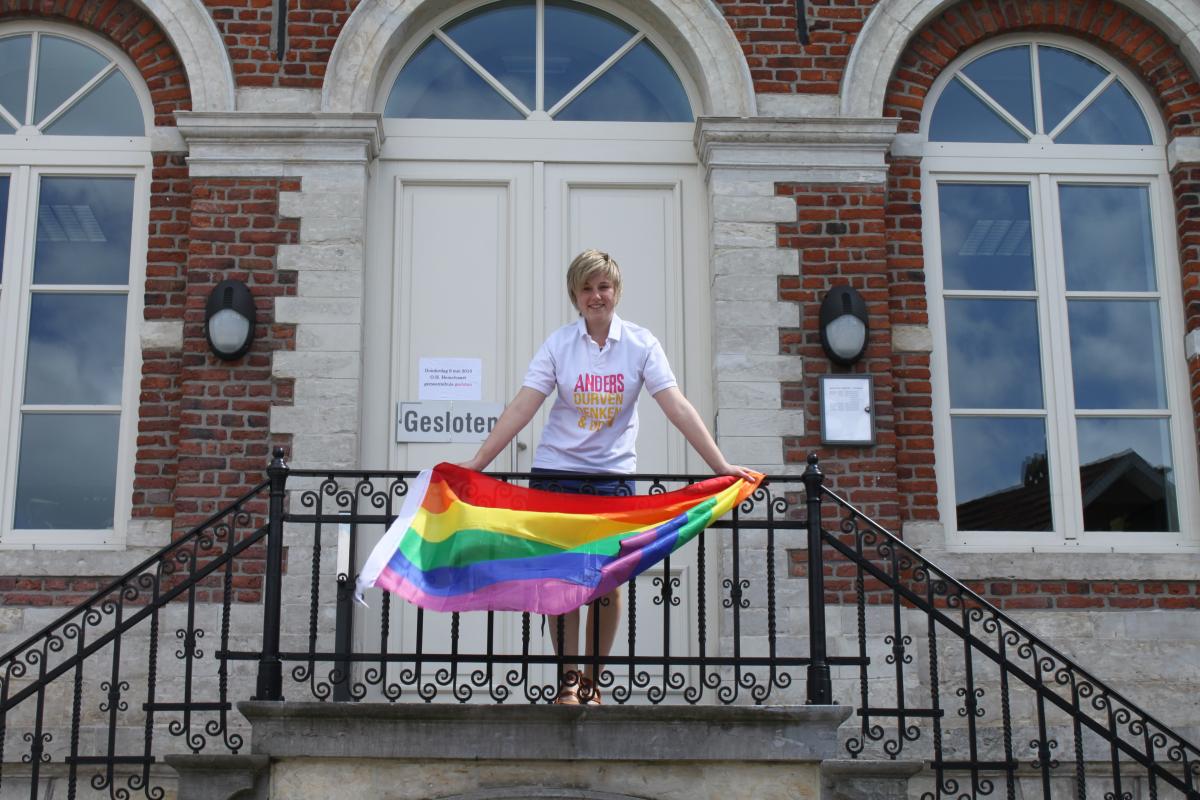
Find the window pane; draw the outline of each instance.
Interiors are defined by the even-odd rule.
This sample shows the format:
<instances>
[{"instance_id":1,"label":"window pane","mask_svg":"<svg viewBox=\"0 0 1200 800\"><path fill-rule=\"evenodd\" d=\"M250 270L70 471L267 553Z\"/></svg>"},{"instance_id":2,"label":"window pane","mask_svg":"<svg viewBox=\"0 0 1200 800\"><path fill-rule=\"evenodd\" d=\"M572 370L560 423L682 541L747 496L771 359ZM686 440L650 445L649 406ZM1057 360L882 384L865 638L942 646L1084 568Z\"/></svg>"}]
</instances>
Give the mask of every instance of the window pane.
<instances>
[{"instance_id":1,"label":"window pane","mask_svg":"<svg viewBox=\"0 0 1200 800\"><path fill-rule=\"evenodd\" d=\"M1044 419L1038 418L955 417L952 421L955 487L958 530L1048 531L1052 529L1049 471Z\"/></svg>"},{"instance_id":2,"label":"window pane","mask_svg":"<svg viewBox=\"0 0 1200 800\"><path fill-rule=\"evenodd\" d=\"M1035 288L1034 278L1028 186L1021 184L939 184L940 227L944 284L946 289L1030 290Z\"/></svg>"},{"instance_id":3,"label":"window pane","mask_svg":"<svg viewBox=\"0 0 1200 800\"><path fill-rule=\"evenodd\" d=\"M126 297L122 295L99 295L34 293L31 302L24 399L26 404L120 404L125 341Z\"/></svg>"},{"instance_id":4,"label":"window pane","mask_svg":"<svg viewBox=\"0 0 1200 800\"><path fill-rule=\"evenodd\" d=\"M968 142L995 142L1024 143L1027 139L990 108L976 95L955 78L948 84L938 100L931 119L929 138L933 141Z\"/></svg>"},{"instance_id":5,"label":"window pane","mask_svg":"<svg viewBox=\"0 0 1200 800\"><path fill-rule=\"evenodd\" d=\"M977 59L963 69L963 73L983 89L1009 113L1021 122L1031 131L1035 130L1034 108L1029 46L1023 45L999 50Z\"/></svg>"},{"instance_id":6,"label":"window pane","mask_svg":"<svg viewBox=\"0 0 1200 800\"><path fill-rule=\"evenodd\" d=\"M0 104L20 123L24 122L25 116L30 54L32 37L28 35L0 38Z\"/></svg>"},{"instance_id":7,"label":"window pane","mask_svg":"<svg viewBox=\"0 0 1200 800\"><path fill-rule=\"evenodd\" d=\"M1082 56L1055 47L1039 46L1038 55L1043 112L1044 132L1049 133L1108 75L1107 71Z\"/></svg>"},{"instance_id":8,"label":"window pane","mask_svg":"<svg viewBox=\"0 0 1200 800\"><path fill-rule=\"evenodd\" d=\"M564 0L551 0L545 4L544 16L545 34L545 107L549 109L635 34L635 30L616 18L592 8Z\"/></svg>"},{"instance_id":9,"label":"window pane","mask_svg":"<svg viewBox=\"0 0 1200 800\"><path fill-rule=\"evenodd\" d=\"M405 118L500 119L523 119L522 115L484 80L436 38L431 37L414 55L401 71L394 84L385 107L385 116Z\"/></svg>"},{"instance_id":10,"label":"window pane","mask_svg":"<svg viewBox=\"0 0 1200 800\"><path fill-rule=\"evenodd\" d=\"M1122 419L1080 418L1077 422L1081 469L1080 474L1085 531L1179 531L1179 525L1168 421L1160 419Z\"/></svg>"},{"instance_id":11,"label":"window pane","mask_svg":"<svg viewBox=\"0 0 1200 800\"><path fill-rule=\"evenodd\" d=\"M1076 408L1099 409L1165 409L1166 404L1161 335L1157 302L1153 300L1073 300L1068 302L1069 325Z\"/></svg>"},{"instance_id":12,"label":"window pane","mask_svg":"<svg viewBox=\"0 0 1200 800\"><path fill-rule=\"evenodd\" d=\"M110 63L109 59L89 47L57 36L42 35L40 39L34 121L38 123Z\"/></svg>"},{"instance_id":13,"label":"window pane","mask_svg":"<svg viewBox=\"0 0 1200 800\"><path fill-rule=\"evenodd\" d=\"M644 39L626 54L560 112L556 115L556 119L581 121L592 120L674 122L693 121L690 104L680 81L668 62L652 44Z\"/></svg>"},{"instance_id":14,"label":"window pane","mask_svg":"<svg viewBox=\"0 0 1200 800\"><path fill-rule=\"evenodd\" d=\"M954 299L946 301L947 331L950 377L951 405L956 408L1003 408L1040 409L1043 405L1037 308L1035 300L974 300Z\"/></svg>"},{"instance_id":15,"label":"window pane","mask_svg":"<svg viewBox=\"0 0 1200 800\"><path fill-rule=\"evenodd\" d=\"M75 178L55 177L42 179L38 210L34 273L34 284L95 284L118 285L128 283L133 201L133 180L128 178Z\"/></svg>"},{"instance_id":16,"label":"window pane","mask_svg":"<svg viewBox=\"0 0 1200 800\"><path fill-rule=\"evenodd\" d=\"M15 505L14 527L20 529L105 529L113 526L119 422L119 414L68 414L24 413L23 417Z\"/></svg>"},{"instance_id":17,"label":"window pane","mask_svg":"<svg viewBox=\"0 0 1200 800\"><path fill-rule=\"evenodd\" d=\"M10 180L9 176L0 176L0 281L3 281L3 259L6 237L6 230L8 211Z\"/></svg>"},{"instance_id":18,"label":"window pane","mask_svg":"<svg viewBox=\"0 0 1200 800\"><path fill-rule=\"evenodd\" d=\"M45 128L45 133L55 135L96 135L145 136L145 127L141 107L131 86L123 74L115 70L54 122Z\"/></svg>"},{"instance_id":19,"label":"window pane","mask_svg":"<svg viewBox=\"0 0 1200 800\"><path fill-rule=\"evenodd\" d=\"M1060 185L1059 190L1067 289L1073 291L1154 291L1156 286L1148 191L1145 186Z\"/></svg>"},{"instance_id":20,"label":"window pane","mask_svg":"<svg viewBox=\"0 0 1200 800\"><path fill-rule=\"evenodd\" d=\"M465 15L444 28L444 32L492 75L502 83L530 109L535 106L536 56L536 10L533 4L522 0L518 2L503 2L490 5Z\"/></svg>"},{"instance_id":21,"label":"window pane","mask_svg":"<svg viewBox=\"0 0 1200 800\"><path fill-rule=\"evenodd\" d=\"M1073 144L1109 144L1132 145L1151 144L1151 134L1141 111L1133 97L1123 85L1114 81L1055 140L1060 143Z\"/></svg>"}]
</instances>

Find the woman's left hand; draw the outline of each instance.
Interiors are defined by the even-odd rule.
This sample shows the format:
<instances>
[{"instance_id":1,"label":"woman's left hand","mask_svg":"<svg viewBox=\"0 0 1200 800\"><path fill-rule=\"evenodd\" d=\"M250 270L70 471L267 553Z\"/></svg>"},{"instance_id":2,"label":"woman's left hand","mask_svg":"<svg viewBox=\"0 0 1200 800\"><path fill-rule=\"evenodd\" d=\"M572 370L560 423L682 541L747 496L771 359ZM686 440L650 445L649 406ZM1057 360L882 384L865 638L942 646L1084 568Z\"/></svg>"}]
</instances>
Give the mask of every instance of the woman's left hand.
<instances>
[{"instance_id":1,"label":"woman's left hand","mask_svg":"<svg viewBox=\"0 0 1200 800\"><path fill-rule=\"evenodd\" d=\"M750 483L754 483L757 479L757 475L743 467L730 464L726 462L721 469L716 470L717 475L728 475L738 477L743 479Z\"/></svg>"}]
</instances>

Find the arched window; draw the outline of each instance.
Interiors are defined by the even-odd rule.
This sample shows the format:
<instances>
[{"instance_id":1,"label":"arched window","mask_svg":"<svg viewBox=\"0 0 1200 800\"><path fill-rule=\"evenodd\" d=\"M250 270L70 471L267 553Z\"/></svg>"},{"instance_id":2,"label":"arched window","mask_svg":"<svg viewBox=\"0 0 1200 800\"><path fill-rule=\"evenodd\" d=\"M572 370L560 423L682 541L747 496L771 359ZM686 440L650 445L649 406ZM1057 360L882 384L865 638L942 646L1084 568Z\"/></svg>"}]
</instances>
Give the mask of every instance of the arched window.
<instances>
[{"instance_id":1,"label":"arched window","mask_svg":"<svg viewBox=\"0 0 1200 800\"><path fill-rule=\"evenodd\" d=\"M149 164L145 91L128 59L98 39L61 26L0 27L0 385L0 422L10 434L0 439L0 540L5 544L116 544L128 514L136 385L141 353L136 349L146 242L146 174Z\"/></svg>"},{"instance_id":2,"label":"arched window","mask_svg":"<svg viewBox=\"0 0 1200 800\"><path fill-rule=\"evenodd\" d=\"M943 515L953 544L992 547L1148 548L1194 546L1194 432L1190 419L1172 208L1161 125L1148 113L1154 107L1136 80L1094 50L1070 41L1048 38L994 43L955 62L934 85L924 123L924 218L930 313L934 336L936 449Z\"/></svg>"},{"instance_id":3,"label":"arched window","mask_svg":"<svg viewBox=\"0 0 1200 800\"><path fill-rule=\"evenodd\" d=\"M609 13L568 0L504 0L481 7L436 28L405 63L392 85L383 111L386 117L464 119L688 122L694 119L685 89L665 56L643 33Z\"/></svg>"}]
</instances>

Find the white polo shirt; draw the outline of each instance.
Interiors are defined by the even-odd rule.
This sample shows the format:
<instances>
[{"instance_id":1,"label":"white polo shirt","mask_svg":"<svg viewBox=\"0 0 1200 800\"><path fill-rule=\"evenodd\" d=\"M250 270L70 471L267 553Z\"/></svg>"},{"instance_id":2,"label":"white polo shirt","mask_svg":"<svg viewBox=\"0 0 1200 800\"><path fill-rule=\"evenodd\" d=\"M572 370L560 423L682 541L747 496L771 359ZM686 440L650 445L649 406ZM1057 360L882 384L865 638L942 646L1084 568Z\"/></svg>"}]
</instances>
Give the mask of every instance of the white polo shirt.
<instances>
[{"instance_id":1,"label":"white polo shirt","mask_svg":"<svg viewBox=\"0 0 1200 800\"><path fill-rule=\"evenodd\" d=\"M555 399L533 461L533 467L557 470L630 474L636 470L637 400L643 384L651 395L677 384L661 345L651 332L614 315L607 340L602 348L589 336L582 318L555 331L541 346L528 367L523 385L548 395L555 393Z\"/></svg>"}]
</instances>

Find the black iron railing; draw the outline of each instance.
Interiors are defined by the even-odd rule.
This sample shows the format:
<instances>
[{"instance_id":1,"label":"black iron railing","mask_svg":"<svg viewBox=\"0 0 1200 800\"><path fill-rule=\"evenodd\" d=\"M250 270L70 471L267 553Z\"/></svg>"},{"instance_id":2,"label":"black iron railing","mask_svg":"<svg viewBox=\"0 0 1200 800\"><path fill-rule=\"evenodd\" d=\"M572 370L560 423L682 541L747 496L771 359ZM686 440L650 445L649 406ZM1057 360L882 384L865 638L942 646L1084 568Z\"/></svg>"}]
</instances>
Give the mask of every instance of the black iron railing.
<instances>
[{"instance_id":1,"label":"black iron railing","mask_svg":"<svg viewBox=\"0 0 1200 800\"><path fill-rule=\"evenodd\" d=\"M162 797L161 758L171 752L239 752L248 729L232 703L246 698L408 702L549 702L568 660L597 667L605 703L842 703L855 706L858 720L844 728L849 756L919 759L930 767L913 785L929 797L978 797L1039 791L1045 796L1101 794L1113 800L1173 793L1200 800L1200 751L823 487L815 457L803 476L774 476L714 529L626 587L618 643L609 659L557 657L552 640L564 634L527 613L434 614L369 591L365 610L352 603L354 568L403 503L413 473L288 470L278 451L266 483L0 657L0 765L0 791L27 781L31 799L43 796L47 781L59 781L70 798L81 779L114 797ZM689 482L688 476L638 475L635 491L656 494ZM794 562L803 565L804 583L783 576ZM498 477L521 482L529 475L508 472Z\"/></svg>"}]
</instances>

